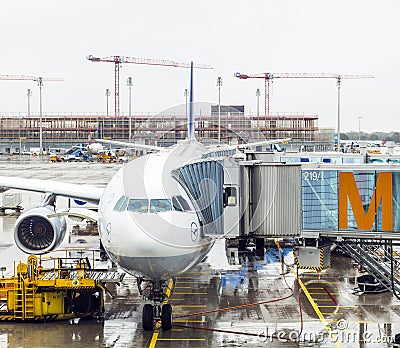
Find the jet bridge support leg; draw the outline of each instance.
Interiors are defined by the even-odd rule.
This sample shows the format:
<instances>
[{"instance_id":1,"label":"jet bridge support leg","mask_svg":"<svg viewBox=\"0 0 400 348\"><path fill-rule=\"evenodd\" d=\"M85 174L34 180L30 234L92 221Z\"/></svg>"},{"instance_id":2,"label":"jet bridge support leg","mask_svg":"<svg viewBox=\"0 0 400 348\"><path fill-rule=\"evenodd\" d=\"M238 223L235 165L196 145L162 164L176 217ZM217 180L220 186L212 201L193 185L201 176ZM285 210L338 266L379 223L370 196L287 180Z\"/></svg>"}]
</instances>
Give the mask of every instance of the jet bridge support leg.
<instances>
[{"instance_id":1,"label":"jet bridge support leg","mask_svg":"<svg viewBox=\"0 0 400 348\"><path fill-rule=\"evenodd\" d=\"M264 243L264 238L258 238L258 237L254 240L256 240L256 254L259 258L264 259L264 247L265 241Z\"/></svg>"}]
</instances>

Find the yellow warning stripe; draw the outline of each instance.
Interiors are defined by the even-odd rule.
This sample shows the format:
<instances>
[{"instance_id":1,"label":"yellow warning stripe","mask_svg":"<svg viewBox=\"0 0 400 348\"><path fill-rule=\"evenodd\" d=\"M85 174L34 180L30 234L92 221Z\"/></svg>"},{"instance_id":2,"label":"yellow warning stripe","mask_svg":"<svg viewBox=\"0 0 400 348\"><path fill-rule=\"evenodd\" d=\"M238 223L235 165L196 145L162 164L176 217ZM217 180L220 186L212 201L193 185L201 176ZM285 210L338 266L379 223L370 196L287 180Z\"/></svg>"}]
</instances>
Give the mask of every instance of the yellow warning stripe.
<instances>
[{"instance_id":1,"label":"yellow warning stripe","mask_svg":"<svg viewBox=\"0 0 400 348\"><path fill-rule=\"evenodd\" d=\"M208 293L206 292L176 292L173 294L182 295L205 295Z\"/></svg>"},{"instance_id":2,"label":"yellow warning stripe","mask_svg":"<svg viewBox=\"0 0 400 348\"><path fill-rule=\"evenodd\" d=\"M168 287L166 293L167 298L166 299L164 302L165 303L167 303L169 298L171 294L173 283L173 279L171 278L169 282Z\"/></svg>"},{"instance_id":3,"label":"yellow warning stripe","mask_svg":"<svg viewBox=\"0 0 400 348\"><path fill-rule=\"evenodd\" d=\"M322 308L359 308L359 306L357 305L337 305L339 306L331 305L320 305L317 307Z\"/></svg>"},{"instance_id":4,"label":"yellow warning stripe","mask_svg":"<svg viewBox=\"0 0 400 348\"><path fill-rule=\"evenodd\" d=\"M157 328L155 332L153 333L152 338L150 343L149 348L154 348L156 344L158 337L159 333L159 329Z\"/></svg>"},{"instance_id":5,"label":"yellow warning stripe","mask_svg":"<svg viewBox=\"0 0 400 348\"><path fill-rule=\"evenodd\" d=\"M204 305L177 305L178 307L185 308L205 308L208 306Z\"/></svg>"},{"instance_id":6,"label":"yellow warning stripe","mask_svg":"<svg viewBox=\"0 0 400 348\"><path fill-rule=\"evenodd\" d=\"M206 339L204 338L161 338L157 340L161 341L203 341Z\"/></svg>"},{"instance_id":7,"label":"yellow warning stripe","mask_svg":"<svg viewBox=\"0 0 400 348\"><path fill-rule=\"evenodd\" d=\"M149 348L154 348L158 339L159 331L161 326L159 322L156 323L156 328L152 336L151 342L150 343ZM168 303L169 298L171 294L173 283L173 279L171 278L168 285L166 293L166 299L163 303L165 304Z\"/></svg>"},{"instance_id":8,"label":"yellow warning stripe","mask_svg":"<svg viewBox=\"0 0 400 348\"><path fill-rule=\"evenodd\" d=\"M318 317L325 327L326 330L330 336L331 337L335 339L331 341L335 341L334 343L336 348L341 348L340 344L336 338L330 326L324 316L319 309L314 300L308 291L306 287L302 281L297 275L294 269L290 265L290 268L292 272L296 277L299 284L303 291L313 308Z\"/></svg>"},{"instance_id":9,"label":"yellow warning stripe","mask_svg":"<svg viewBox=\"0 0 400 348\"><path fill-rule=\"evenodd\" d=\"M320 251L320 267L323 267L324 263L324 248L321 248Z\"/></svg>"},{"instance_id":10,"label":"yellow warning stripe","mask_svg":"<svg viewBox=\"0 0 400 348\"><path fill-rule=\"evenodd\" d=\"M173 322L177 323L182 322L199 323L205 323L206 321L207 320L199 319L201 320L191 319L173 319Z\"/></svg>"}]
</instances>

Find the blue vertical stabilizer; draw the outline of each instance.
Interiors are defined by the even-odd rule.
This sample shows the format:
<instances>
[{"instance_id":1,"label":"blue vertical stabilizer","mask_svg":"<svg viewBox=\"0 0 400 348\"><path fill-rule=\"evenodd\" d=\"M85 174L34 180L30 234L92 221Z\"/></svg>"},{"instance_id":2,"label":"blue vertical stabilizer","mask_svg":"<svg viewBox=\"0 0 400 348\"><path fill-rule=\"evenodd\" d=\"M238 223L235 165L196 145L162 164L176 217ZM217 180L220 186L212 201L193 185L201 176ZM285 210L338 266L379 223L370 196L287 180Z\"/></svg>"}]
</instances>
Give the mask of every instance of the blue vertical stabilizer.
<instances>
[{"instance_id":1,"label":"blue vertical stabilizer","mask_svg":"<svg viewBox=\"0 0 400 348\"><path fill-rule=\"evenodd\" d=\"M195 140L194 122L193 115L193 62L191 62L190 71L190 91L189 110L188 129L188 139L191 141Z\"/></svg>"}]
</instances>

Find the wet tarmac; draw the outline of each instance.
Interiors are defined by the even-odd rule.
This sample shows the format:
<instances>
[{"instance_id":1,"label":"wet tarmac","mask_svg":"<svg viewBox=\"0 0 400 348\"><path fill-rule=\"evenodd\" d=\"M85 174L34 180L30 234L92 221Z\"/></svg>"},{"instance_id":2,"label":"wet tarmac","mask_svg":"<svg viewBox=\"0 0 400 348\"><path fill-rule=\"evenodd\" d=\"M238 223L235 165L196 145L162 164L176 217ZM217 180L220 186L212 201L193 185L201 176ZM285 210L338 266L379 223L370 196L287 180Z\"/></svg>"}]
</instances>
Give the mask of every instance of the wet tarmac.
<instances>
[{"instance_id":1,"label":"wet tarmac","mask_svg":"<svg viewBox=\"0 0 400 348\"><path fill-rule=\"evenodd\" d=\"M389 293L373 294L361 294L356 292L356 278L359 274L357 266L348 258L333 253L330 268L320 274L314 271L302 271L298 274L293 265L292 249L283 249L285 264L281 264L279 251L274 247L267 248L263 260L250 253L240 255L241 264L230 269L222 269L207 259L192 270L178 277L168 302L173 305L173 330L165 332L157 328L154 333L144 331L141 326L143 301L138 294L135 278L127 275L121 284L107 286L114 297L106 296L104 317L90 320L32 323L0 322L0 347L226 347L394 347L391 343L395 334L400 333L400 302ZM31 177L65 181L104 185L122 164L76 163L18 162L13 160L0 160L0 175ZM4 256L11 246L14 216L0 217L0 267L5 261ZM26 208L40 201L40 196L24 192L22 205Z\"/></svg>"}]
</instances>

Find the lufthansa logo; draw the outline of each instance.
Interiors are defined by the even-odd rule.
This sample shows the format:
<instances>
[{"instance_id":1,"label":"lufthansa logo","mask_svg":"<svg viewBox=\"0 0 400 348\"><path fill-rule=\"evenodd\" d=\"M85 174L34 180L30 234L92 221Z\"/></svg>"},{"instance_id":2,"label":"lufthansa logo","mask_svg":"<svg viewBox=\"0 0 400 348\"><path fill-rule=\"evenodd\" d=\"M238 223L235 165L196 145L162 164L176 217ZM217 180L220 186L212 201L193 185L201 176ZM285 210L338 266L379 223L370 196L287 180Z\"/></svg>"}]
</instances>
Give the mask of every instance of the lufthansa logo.
<instances>
[{"instance_id":1,"label":"lufthansa logo","mask_svg":"<svg viewBox=\"0 0 400 348\"><path fill-rule=\"evenodd\" d=\"M107 241L110 242L111 238L111 223L109 222L106 227L107 237Z\"/></svg>"},{"instance_id":2,"label":"lufthansa logo","mask_svg":"<svg viewBox=\"0 0 400 348\"><path fill-rule=\"evenodd\" d=\"M197 240L198 236L198 227L196 223L194 222L192 222L191 225L191 238L194 243Z\"/></svg>"}]
</instances>

